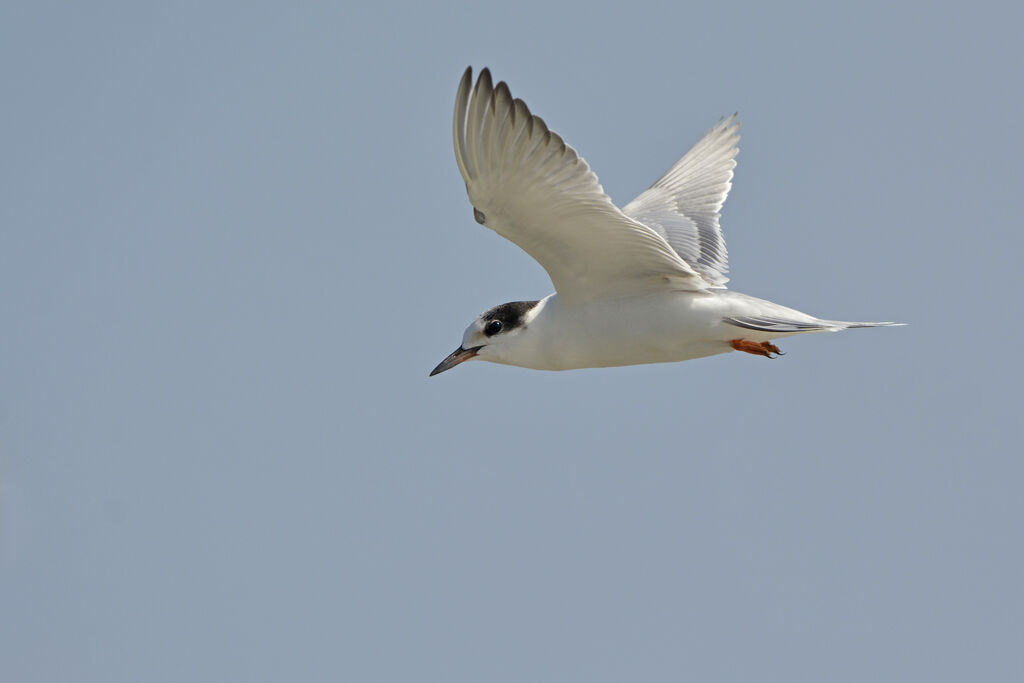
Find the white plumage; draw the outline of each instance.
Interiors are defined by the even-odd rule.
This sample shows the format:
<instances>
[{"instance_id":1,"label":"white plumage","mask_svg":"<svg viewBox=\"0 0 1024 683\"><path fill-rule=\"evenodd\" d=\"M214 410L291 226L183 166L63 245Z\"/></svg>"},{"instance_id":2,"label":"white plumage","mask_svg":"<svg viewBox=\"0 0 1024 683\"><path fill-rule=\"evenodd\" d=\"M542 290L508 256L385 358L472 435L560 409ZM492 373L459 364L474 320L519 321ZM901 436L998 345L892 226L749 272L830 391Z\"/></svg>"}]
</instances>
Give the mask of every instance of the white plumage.
<instances>
[{"instance_id":1,"label":"white plumage","mask_svg":"<svg viewBox=\"0 0 1024 683\"><path fill-rule=\"evenodd\" d=\"M471 69L466 70L458 88L454 120L455 156L477 221L520 246L546 269L557 291L540 301L507 303L481 314L465 332L462 345L432 371L434 375L472 358L538 369L554 370L677 361L738 350L769 356L779 351L769 340L787 335L896 323L853 323L824 320L766 301L724 290L729 261L720 225L720 210L731 187L739 134L735 115L719 122L657 182L622 209L615 206L586 162L519 99L513 99L504 81L494 86L486 68L473 86Z\"/></svg>"}]
</instances>

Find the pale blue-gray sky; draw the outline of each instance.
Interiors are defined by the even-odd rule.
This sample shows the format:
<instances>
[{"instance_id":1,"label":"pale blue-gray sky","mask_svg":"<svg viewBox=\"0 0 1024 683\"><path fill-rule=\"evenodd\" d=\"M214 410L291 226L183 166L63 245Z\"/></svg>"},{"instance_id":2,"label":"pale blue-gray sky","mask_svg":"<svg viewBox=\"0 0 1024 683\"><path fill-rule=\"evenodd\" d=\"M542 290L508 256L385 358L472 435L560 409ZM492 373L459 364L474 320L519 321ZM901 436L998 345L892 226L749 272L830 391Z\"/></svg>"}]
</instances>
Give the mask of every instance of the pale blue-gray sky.
<instances>
[{"instance_id":1,"label":"pale blue-gray sky","mask_svg":"<svg viewBox=\"0 0 1024 683\"><path fill-rule=\"evenodd\" d=\"M1022 100L1021 11L1002 4L578 3L433 4L21 2L0 9L0 80L4 85L0 188L0 667L4 681L787 681L1019 681L1024 674L1020 316ZM428 381L427 371L459 342L465 324L490 305L548 294L547 276L527 255L475 223L451 152L450 115L457 81L466 65L488 66L586 157L615 201L626 202L657 178L719 117L738 110L744 123L739 168L723 217L735 289L831 318L908 320L910 327L787 339L778 361L737 354L679 364L549 374L473 362Z\"/></svg>"}]
</instances>

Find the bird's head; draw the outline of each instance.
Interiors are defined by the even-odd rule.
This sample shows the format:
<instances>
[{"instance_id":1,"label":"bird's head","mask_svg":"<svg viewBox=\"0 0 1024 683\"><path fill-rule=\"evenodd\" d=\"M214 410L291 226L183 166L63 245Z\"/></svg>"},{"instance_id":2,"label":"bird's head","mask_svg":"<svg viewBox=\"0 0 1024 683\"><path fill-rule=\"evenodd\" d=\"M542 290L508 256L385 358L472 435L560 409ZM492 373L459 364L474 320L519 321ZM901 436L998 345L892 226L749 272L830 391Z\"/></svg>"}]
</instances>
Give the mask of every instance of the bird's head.
<instances>
[{"instance_id":1,"label":"bird's head","mask_svg":"<svg viewBox=\"0 0 1024 683\"><path fill-rule=\"evenodd\" d=\"M503 304L490 309L479 316L467 327L463 336L462 344L431 371L430 376L446 371L465 361L476 358L493 362L515 364L516 351L529 342L526 337L529 325L539 310L540 301L520 301Z\"/></svg>"}]
</instances>

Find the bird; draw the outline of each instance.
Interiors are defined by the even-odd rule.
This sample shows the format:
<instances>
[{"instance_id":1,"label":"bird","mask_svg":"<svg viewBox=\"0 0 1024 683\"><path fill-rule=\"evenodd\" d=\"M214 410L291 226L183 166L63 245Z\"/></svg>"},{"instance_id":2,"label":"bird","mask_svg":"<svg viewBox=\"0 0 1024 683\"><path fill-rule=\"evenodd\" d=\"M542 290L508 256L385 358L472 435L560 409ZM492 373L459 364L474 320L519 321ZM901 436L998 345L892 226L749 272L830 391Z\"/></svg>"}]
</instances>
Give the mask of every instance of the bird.
<instances>
[{"instance_id":1,"label":"bird","mask_svg":"<svg viewBox=\"0 0 1024 683\"><path fill-rule=\"evenodd\" d=\"M472 359L549 371L683 361L735 351L774 359L783 353L772 340L799 334L904 324L892 322L850 322L817 318L794 309L727 289L728 256L719 216L732 183L740 126L736 113L720 120L665 175L621 209L614 204L585 160L521 100L513 97L506 82L493 83L489 68L482 69L474 85L471 66L461 77L455 102L453 132L455 155L476 221L519 246L546 270L556 291L541 300L505 302L482 313L465 329L461 344L429 373L431 377Z\"/></svg>"}]
</instances>

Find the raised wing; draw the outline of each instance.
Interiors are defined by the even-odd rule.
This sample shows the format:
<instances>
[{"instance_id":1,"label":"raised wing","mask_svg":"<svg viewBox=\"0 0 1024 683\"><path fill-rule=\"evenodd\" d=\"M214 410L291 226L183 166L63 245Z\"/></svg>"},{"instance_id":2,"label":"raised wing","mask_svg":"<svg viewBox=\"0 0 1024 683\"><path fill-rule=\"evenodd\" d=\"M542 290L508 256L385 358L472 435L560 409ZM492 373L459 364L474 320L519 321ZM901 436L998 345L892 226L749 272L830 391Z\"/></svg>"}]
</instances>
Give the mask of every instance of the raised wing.
<instances>
[{"instance_id":1,"label":"raised wing","mask_svg":"<svg viewBox=\"0 0 1024 683\"><path fill-rule=\"evenodd\" d=\"M723 287L727 281L728 255L720 224L720 211L730 189L738 151L739 125L735 115L720 121L681 159L656 183L623 208L626 215L649 226L665 238L679 256L713 287Z\"/></svg>"},{"instance_id":2,"label":"raised wing","mask_svg":"<svg viewBox=\"0 0 1024 683\"><path fill-rule=\"evenodd\" d=\"M685 289L703 290L707 285L658 232L626 216L607 196L586 162L538 117L531 114L523 100L513 99L504 81L493 87L489 70L483 69L474 87L471 68L465 71L457 95L454 119L455 154L477 221L518 245L545 268L562 300L574 302L673 286Z\"/></svg>"}]
</instances>

